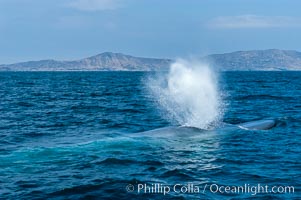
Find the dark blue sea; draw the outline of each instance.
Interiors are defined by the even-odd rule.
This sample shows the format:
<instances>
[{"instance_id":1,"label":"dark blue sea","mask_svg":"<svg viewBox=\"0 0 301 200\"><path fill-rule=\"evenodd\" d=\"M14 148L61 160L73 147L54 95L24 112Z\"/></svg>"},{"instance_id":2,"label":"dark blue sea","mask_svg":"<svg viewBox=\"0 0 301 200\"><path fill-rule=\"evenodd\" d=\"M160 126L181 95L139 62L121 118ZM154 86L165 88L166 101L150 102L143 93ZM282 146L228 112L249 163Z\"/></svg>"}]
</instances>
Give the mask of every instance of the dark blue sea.
<instances>
[{"instance_id":1,"label":"dark blue sea","mask_svg":"<svg viewBox=\"0 0 301 200\"><path fill-rule=\"evenodd\" d=\"M301 72L227 72L219 74L218 82L224 105L223 116L220 120L224 123L234 124L263 119L276 119L276 126L268 130L246 130L238 128L226 129L220 127L204 130L195 128L149 131L155 129L181 125L169 119L158 103L158 99L149 92L148 79L155 74L151 72L0 72L0 199L161 199L301 199ZM262 188L267 186L267 192ZM240 186L240 191L234 191Z\"/></svg>"}]
</instances>

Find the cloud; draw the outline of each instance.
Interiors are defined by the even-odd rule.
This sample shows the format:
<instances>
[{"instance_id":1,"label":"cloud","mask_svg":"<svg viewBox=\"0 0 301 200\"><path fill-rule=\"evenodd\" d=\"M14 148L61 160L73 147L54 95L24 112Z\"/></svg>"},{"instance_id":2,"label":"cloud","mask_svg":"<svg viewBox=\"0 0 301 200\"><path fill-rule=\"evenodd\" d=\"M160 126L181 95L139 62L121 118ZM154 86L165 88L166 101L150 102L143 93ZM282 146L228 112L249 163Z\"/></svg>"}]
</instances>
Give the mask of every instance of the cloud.
<instances>
[{"instance_id":1,"label":"cloud","mask_svg":"<svg viewBox=\"0 0 301 200\"><path fill-rule=\"evenodd\" d=\"M70 7L78 10L85 11L97 11L112 10L117 9L120 5L120 4L119 0L73 0L67 5Z\"/></svg>"},{"instance_id":2,"label":"cloud","mask_svg":"<svg viewBox=\"0 0 301 200\"><path fill-rule=\"evenodd\" d=\"M211 19L208 23L208 26L212 28L234 29L253 28L280 28L297 27L301 27L301 18L292 17L288 16L268 16L248 15L241 15L237 16L223 16Z\"/></svg>"}]
</instances>

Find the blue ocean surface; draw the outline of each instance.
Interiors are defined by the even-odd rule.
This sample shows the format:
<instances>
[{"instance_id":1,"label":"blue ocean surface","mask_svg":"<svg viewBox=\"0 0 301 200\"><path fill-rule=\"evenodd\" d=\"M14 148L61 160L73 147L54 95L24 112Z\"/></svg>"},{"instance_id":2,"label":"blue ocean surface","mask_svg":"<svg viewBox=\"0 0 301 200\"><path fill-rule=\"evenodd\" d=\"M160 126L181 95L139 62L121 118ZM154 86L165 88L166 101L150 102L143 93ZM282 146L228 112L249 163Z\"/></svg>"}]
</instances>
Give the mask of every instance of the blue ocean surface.
<instances>
[{"instance_id":1,"label":"blue ocean surface","mask_svg":"<svg viewBox=\"0 0 301 200\"><path fill-rule=\"evenodd\" d=\"M181 125L168 119L158 104L158 99L149 92L147 81L155 74L151 72L0 72L0 199L218 199L301 199L301 72L226 72L219 75L219 91L223 93L223 100L225 107L222 122L230 124L236 124L256 120L271 118L276 119L276 126L269 130L254 130L213 128L209 130L189 128L167 130L163 127L177 126ZM217 187L248 187L250 191L228 192L224 190L216 191ZM251 188L258 185L270 187L277 186L277 193L271 192L256 191ZM293 186L295 191L284 191L286 186ZM160 189L170 187L171 191L165 194ZM149 131L159 128L163 128L157 131ZM176 185L176 192L172 189Z\"/></svg>"}]
</instances>

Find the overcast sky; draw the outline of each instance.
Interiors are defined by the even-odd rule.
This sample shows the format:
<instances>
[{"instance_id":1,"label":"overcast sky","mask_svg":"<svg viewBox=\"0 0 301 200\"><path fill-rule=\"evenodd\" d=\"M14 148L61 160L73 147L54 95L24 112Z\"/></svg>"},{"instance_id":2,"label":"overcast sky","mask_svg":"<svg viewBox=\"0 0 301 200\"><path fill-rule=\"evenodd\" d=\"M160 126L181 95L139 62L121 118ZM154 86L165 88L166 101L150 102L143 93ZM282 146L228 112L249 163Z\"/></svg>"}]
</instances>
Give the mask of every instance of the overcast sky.
<instances>
[{"instance_id":1,"label":"overcast sky","mask_svg":"<svg viewBox=\"0 0 301 200\"><path fill-rule=\"evenodd\" d=\"M240 50L269 49L273 48L284 49L301 50L301 0L295 0L0 0L0 63L9 63L30 60L48 59L48 58L65 60L81 58L107 51L147 57L164 57L171 58L229 52Z\"/></svg>"}]
</instances>

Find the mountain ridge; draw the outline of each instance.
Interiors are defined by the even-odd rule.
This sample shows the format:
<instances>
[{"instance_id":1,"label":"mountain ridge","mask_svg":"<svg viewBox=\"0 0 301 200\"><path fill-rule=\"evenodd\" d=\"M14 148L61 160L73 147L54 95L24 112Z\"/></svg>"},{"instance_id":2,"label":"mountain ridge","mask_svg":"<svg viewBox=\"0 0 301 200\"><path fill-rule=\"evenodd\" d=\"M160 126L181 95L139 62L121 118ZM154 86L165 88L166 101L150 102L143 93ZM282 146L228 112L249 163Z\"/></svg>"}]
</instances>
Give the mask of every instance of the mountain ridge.
<instances>
[{"instance_id":1,"label":"mountain ridge","mask_svg":"<svg viewBox=\"0 0 301 200\"><path fill-rule=\"evenodd\" d=\"M76 60L66 61L62 61L51 59L23 62L11 64L6 64L0 65L0 71L164 71L168 70L169 66L174 60L170 59L155 58L137 57L120 53L105 52L92 56ZM236 51L234 52L219 54L212 54L199 59L210 63L213 67L223 71L272 71L295 70L301 70L301 52L293 50L269 49L265 50Z\"/></svg>"},{"instance_id":2,"label":"mountain ridge","mask_svg":"<svg viewBox=\"0 0 301 200\"><path fill-rule=\"evenodd\" d=\"M208 56L209 60L213 60L213 65L217 68L228 71L244 71L255 70L262 71L260 70L272 71L295 70L301 70L301 52L293 50L266 49L268 50L261 50L241 51L237 51L229 53L219 54L213 54Z\"/></svg>"}]
</instances>

